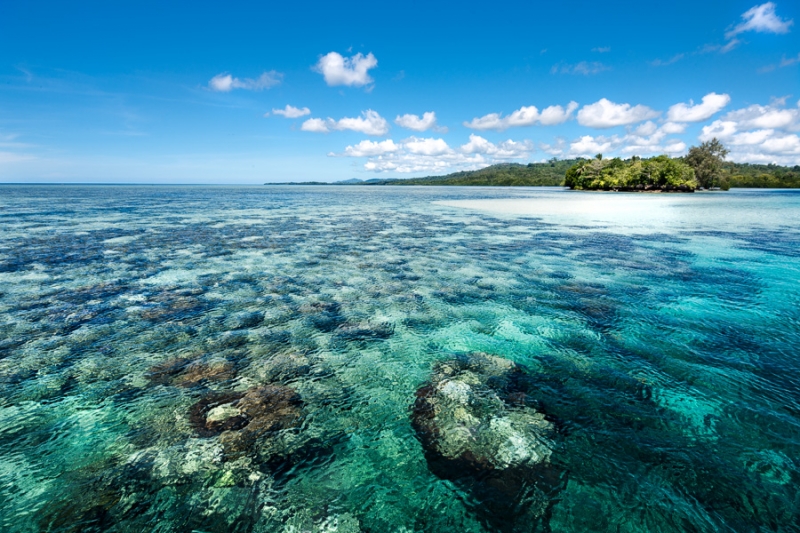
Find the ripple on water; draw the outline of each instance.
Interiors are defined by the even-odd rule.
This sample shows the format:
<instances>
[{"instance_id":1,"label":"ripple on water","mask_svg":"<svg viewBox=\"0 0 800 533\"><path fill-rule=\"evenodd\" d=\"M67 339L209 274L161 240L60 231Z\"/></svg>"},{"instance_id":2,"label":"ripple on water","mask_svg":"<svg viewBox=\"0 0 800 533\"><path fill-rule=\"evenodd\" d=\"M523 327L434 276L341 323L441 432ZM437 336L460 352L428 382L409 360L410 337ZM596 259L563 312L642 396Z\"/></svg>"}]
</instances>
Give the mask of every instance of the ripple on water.
<instances>
[{"instance_id":1,"label":"ripple on water","mask_svg":"<svg viewBox=\"0 0 800 533\"><path fill-rule=\"evenodd\" d=\"M0 530L14 532L161 531L252 532L483 531L794 531L800 521L800 397L798 257L800 194L749 192L666 197L615 195L612 209L588 210L600 198L554 190L401 188L3 187L0 251ZM779 218L757 216L767 208Z\"/></svg>"}]
</instances>

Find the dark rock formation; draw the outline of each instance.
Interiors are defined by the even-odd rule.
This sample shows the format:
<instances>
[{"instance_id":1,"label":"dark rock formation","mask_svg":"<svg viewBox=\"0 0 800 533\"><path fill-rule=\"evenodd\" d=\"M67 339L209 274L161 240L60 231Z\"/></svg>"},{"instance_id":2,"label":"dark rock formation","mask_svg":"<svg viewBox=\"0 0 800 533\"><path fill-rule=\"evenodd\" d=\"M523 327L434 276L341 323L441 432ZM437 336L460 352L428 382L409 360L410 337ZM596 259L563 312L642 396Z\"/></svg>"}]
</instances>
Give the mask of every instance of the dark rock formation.
<instances>
[{"instance_id":1,"label":"dark rock formation","mask_svg":"<svg viewBox=\"0 0 800 533\"><path fill-rule=\"evenodd\" d=\"M189 418L191 424L200 437L219 436L226 454L235 455L252 452L257 453L260 446L259 440L272 435L281 430L292 428L299 424L302 413L302 403L298 394L292 388L271 384L265 386L255 387L243 392L210 393L190 408Z\"/></svg>"},{"instance_id":2,"label":"dark rock formation","mask_svg":"<svg viewBox=\"0 0 800 533\"><path fill-rule=\"evenodd\" d=\"M520 530L530 531L536 520L547 520L553 495L562 487L563 472L551 463L557 436L555 424L540 411L535 396L536 388L533 379L513 362L486 354L474 353L437 363L430 380L417 391L412 411L412 425L424 449L429 468L437 476L454 482L474 498L476 514L493 530L513 532Z\"/></svg>"}]
</instances>

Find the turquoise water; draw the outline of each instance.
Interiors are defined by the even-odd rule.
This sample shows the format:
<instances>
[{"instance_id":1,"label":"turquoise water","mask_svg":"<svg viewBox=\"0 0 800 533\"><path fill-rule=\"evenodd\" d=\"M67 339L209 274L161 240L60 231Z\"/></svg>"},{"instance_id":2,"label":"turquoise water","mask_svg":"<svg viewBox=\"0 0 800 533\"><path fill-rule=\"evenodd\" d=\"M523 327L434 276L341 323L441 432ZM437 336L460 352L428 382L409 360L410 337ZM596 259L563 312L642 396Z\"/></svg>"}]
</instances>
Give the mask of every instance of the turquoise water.
<instances>
[{"instance_id":1,"label":"turquoise water","mask_svg":"<svg viewBox=\"0 0 800 533\"><path fill-rule=\"evenodd\" d=\"M5 531L313 532L648 531L800 531L800 192L748 191L686 195L601 194L542 189L253 187L1 186L0 191L0 530Z\"/></svg>"}]
</instances>

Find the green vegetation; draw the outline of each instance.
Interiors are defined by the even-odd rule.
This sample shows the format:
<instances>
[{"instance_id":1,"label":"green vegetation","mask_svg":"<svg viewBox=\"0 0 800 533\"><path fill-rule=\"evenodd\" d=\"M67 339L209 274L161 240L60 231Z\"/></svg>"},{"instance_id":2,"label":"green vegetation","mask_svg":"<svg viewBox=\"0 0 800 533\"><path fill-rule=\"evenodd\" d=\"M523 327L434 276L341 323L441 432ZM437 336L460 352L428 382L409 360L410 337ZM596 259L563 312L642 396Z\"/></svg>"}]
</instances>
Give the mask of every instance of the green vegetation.
<instances>
[{"instance_id":1,"label":"green vegetation","mask_svg":"<svg viewBox=\"0 0 800 533\"><path fill-rule=\"evenodd\" d=\"M601 153L593 159L580 161L568 169L566 173L565 185L573 189L628 191L679 191L690 192L695 190L698 186L694 170L680 159L673 159L665 155L647 159L634 157L629 160L623 160L619 158L603 159Z\"/></svg>"},{"instance_id":2,"label":"green vegetation","mask_svg":"<svg viewBox=\"0 0 800 533\"><path fill-rule=\"evenodd\" d=\"M593 159L582 158L563 160L553 158L546 162L524 164L508 163L492 165L478 170L458 172L442 176L401 179L372 179L364 181L355 179L334 183L323 182L271 183L266 185L420 185L443 186L566 186L574 189L628 191L693 191L698 188L720 188L727 191L730 187L753 188L800 188L800 164L793 167L723 162L728 150L715 138L696 147L691 147L686 157L674 159L664 155L648 159L634 157L625 161L619 158L603 159L600 153Z\"/></svg>"},{"instance_id":3,"label":"green vegetation","mask_svg":"<svg viewBox=\"0 0 800 533\"><path fill-rule=\"evenodd\" d=\"M723 185L741 188L800 188L800 164L793 167L785 167L771 164L769 165L727 162L723 164L721 181Z\"/></svg>"},{"instance_id":4,"label":"green vegetation","mask_svg":"<svg viewBox=\"0 0 800 533\"><path fill-rule=\"evenodd\" d=\"M579 160L558 160L554 158L545 163L531 163L526 165L511 163L497 164L479 170L458 172L443 176L434 176L418 178L383 180L378 181L372 180L364 184L389 185L447 185L472 186L563 186L565 171Z\"/></svg>"},{"instance_id":5,"label":"green vegetation","mask_svg":"<svg viewBox=\"0 0 800 533\"><path fill-rule=\"evenodd\" d=\"M730 188L728 183L722 181L722 167L724 158L729 152L718 139L714 138L712 140L704 142L699 146L695 146L691 147L684 161L694 169L696 179L700 187L710 189L718 186L724 190L728 190Z\"/></svg>"}]
</instances>

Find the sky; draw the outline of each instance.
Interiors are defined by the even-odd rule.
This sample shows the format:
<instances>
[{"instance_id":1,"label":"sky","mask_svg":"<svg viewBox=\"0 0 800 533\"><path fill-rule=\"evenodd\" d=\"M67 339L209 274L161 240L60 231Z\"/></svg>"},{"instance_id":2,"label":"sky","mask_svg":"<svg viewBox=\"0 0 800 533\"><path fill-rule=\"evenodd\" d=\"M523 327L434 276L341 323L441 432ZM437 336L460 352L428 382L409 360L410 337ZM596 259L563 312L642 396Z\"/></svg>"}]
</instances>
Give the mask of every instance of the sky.
<instances>
[{"instance_id":1,"label":"sky","mask_svg":"<svg viewBox=\"0 0 800 533\"><path fill-rule=\"evenodd\" d=\"M729 161L800 165L800 2L785 0L765 3L751 0L647 2L636 1L562 2L256 2L45 1L0 1L0 182L173 183L253 184L269 182L396 178L443 174L505 162L527 163L576 157L682 155L691 147L716 136L730 149Z\"/></svg>"}]
</instances>

